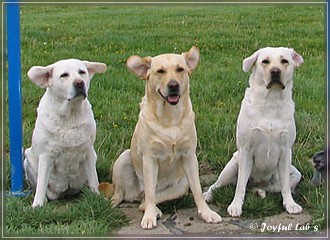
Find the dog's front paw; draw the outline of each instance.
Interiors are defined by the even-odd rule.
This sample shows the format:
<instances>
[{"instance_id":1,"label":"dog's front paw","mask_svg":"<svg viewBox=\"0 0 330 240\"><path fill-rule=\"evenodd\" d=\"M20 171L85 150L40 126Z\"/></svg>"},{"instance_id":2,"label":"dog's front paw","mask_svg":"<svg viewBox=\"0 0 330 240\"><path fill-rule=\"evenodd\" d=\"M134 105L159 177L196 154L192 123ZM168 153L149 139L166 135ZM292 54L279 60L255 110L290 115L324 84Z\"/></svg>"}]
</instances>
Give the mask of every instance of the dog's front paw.
<instances>
[{"instance_id":1,"label":"dog's front paw","mask_svg":"<svg viewBox=\"0 0 330 240\"><path fill-rule=\"evenodd\" d=\"M284 204L284 206L286 210L289 214L298 214L303 212L303 208L298 204L294 202L289 204Z\"/></svg>"},{"instance_id":2,"label":"dog's front paw","mask_svg":"<svg viewBox=\"0 0 330 240\"><path fill-rule=\"evenodd\" d=\"M206 222L209 223L218 223L222 222L222 220L221 216L214 211L213 211L210 209L206 210L202 211L204 212L199 212L200 217Z\"/></svg>"},{"instance_id":3,"label":"dog's front paw","mask_svg":"<svg viewBox=\"0 0 330 240\"><path fill-rule=\"evenodd\" d=\"M34 208L38 207L42 207L47 201L47 198L43 198L39 199L38 198L34 198L34 200L32 206Z\"/></svg>"},{"instance_id":4,"label":"dog's front paw","mask_svg":"<svg viewBox=\"0 0 330 240\"><path fill-rule=\"evenodd\" d=\"M157 213L154 208L153 210L145 211L144 215L141 222L141 227L144 229L152 229L157 227Z\"/></svg>"},{"instance_id":5,"label":"dog's front paw","mask_svg":"<svg viewBox=\"0 0 330 240\"><path fill-rule=\"evenodd\" d=\"M155 205L155 210L157 218L158 219L160 219L163 215L160 209L156 206ZM145 202L141 203L139 206L139 210L141 211L145 211Z\"/></svg>"},{"instance_id":6,"label":"dog's front paw","mask_svg":"<svg viewBox=\"0 0 330 240\"><path fill-rule=\"evenodd\" d=\"M213 199L212 192L206 191L208 192L204 192L203 195L204 198L207 203L211 202Z\"/></svg>"},{"instance_id":7,"label":"dog's front paw","mask_svg":"<svg viewBox=\"0 0 330 240\"><path fill-rule=\"evenodd\" d=\"M242 204L237 203L233 202L232 202L227 209L228 214L233 217L240 217L240 216L242 213Z\"/></svg>"}]
</instances>

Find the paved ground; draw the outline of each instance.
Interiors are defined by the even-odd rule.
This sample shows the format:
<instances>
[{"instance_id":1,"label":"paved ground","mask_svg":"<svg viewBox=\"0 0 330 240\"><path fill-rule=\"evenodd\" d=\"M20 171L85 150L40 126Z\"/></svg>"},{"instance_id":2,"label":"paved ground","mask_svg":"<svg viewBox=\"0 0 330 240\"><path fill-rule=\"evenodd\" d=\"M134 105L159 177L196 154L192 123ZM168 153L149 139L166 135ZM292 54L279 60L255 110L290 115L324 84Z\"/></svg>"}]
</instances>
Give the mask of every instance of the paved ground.
<instances>
[{"instance_id":1,"label":"paved ground","mask_svg":"<svg viewBox=\"0 0 330 240\"><path fill-rule=\"evenodd\" d=\"M129 225L118 230L116 233L123 237L138 237L149 238L154 236L171 239L179 237L196 236L205 238L224 237L233 237L237 239L240 237L263 236L282 237L289 235L292 237L298 237L302 235L305 237L315 237L325 233L318 230L316 226L311 225L311 217L307 212L297 215L290 215L285 212L281 214L260 219L254 219L244 220L240 218L222 217L223 222L219 224L207 224L202 220L198 216L196 208L188 209L180 209L173 215L167 214L163 214L162 218L158 220L158 227L151 230L144 230L140 227L140 223L143 213L138 210L138 204L122 204L121 208L130 221ZM212 183L217 177L217 175L211 174L204 174L200 176L202 182ZM213 210L217 210L216 206L209 205Z\"/></svg>"},{"instance_id":2,"label":"paved ground","mask_svg":"<svg viewBox=\"0 0 330 240\"><path fill-rule=\"evenodd\" d=\"M176 235L187 234L220 235L246 234L271 233L277 233L284 234L293 233L300 234L312 227L309 223L312 218L306 213L298 215L290 215L286 213L262 219L255 219L243 220L239 218L223 217L223 222L219 224L206 224L198 217L196 209L180 209L174 215L164 214L162 218L158 220L158 227L151 230L145 230L141 229L140 224L142 217L142 212L139 212L138 208L138 204L126 204L121 208L130 220L129 226L121 228L116 234L132 234L136 235L163 234L172 234ZM216 208L211 205L212 210Z\"/></svg>"}]
</instances>

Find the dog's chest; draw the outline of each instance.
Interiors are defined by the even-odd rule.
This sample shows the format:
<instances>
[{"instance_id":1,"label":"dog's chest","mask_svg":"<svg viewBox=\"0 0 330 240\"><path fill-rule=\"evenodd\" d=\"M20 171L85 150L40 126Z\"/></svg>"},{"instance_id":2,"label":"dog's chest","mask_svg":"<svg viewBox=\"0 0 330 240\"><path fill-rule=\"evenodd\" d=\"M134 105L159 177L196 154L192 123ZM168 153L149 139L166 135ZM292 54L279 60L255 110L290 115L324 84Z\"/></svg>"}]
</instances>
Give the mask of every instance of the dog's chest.
<instances>
[{"instance_id":1,"label":"dog's chest","mask_svg":"<svg viewBox=\"0 0 330 240\"><path fill-rule=\"evenodd\" d=\"M71 128L63 129L58 129L58 131L54 134L54 138L58 139L57 140L56 142L61 146L71 146L75 147L76 146L80 146L87 142L93 143L94 135L91 130L93 129L93 124L82 123L76 125Z\"/></svg>"},{"instance_id":2,"label":"dog's chest","mask_svg":"<svg viewBox=\"0 0 330 240\"><path fill-rule=\"evenodd\" d=\"M175 124L175 126L166 126L160 125L158 121L146 121L143 119L139 121L137 128L140 131L136 131L134 135L139 139L137 145L139 146L138 151L143 155L151 155L152 158L156 159L160 162L172 162L182 158L186 154L195 151L197 138L196 137L196 133L193 119L194 118L190 117L185 119L179 124Z\"/></svg>"},{"instance_id":3,"label":"dog's chest","mask_svg":"<svg viewBox=\"0 0 330 240\"><path fill-rule=\"evenodd\" d=\"M167 162L172 163L170 162L176 161L182 158L186 154L191 151L192 147L192 139L189 135L185 135L183 131L178 128L172 128L163 133L161 138L157 137L151 143L151 150L156 158L161 162Z\"/></svg>"},{"instance_id":4,"label":"dog's chest","mask_svg":"<svg viewBox=\"0 0 330 240\"><path fill-rule=\"evenodd\" d=\"M250 140L251 152L253 156L254 162L254 166L251 175L257 178L261 174L262 177L273 173L277 169L277 165L279 160L291 147L293 143L294 139L294 135L292 127L289 123L284 123L278 119L269 120L271 119L263 119L255 122L252 126L250 130Z\"/></svg>"},{"instance_id":5,"label":"dog's chest","mask_svg":"<svg viewBox=\"0 0 330 240\"><path fill-rule=\"evenodd\" d=\"M251 123L251 130L253 133L253 135L262 137L262 136L271 138L271 139L275 140L281 138L285 138L289 130L287 125L286 127L280 120L274 119L273 120L265 119L266 120L262 120L256 121L256 123Z\"/></svg>"},{"instance_id":6,"label":"dog's chest","mask_svg":"<svg viewBox=\"0 0 330 240\"><path fill-rule=\"evenodd\" d=\"M239 144L248 145L253 148L257 146L267 147L275 147L280 146L289 147L293 144L295 137L295 126L293 112L294 114L294 105L292 101L286 104L279 101L281 104L271 101L273 99L269 99L266 101L257 101L250 98L245 98L243 101L241 110L238 121L237 130L237 137Z\"/></svg>"},{"instance_id":7,"label":"dog's chest","mask_svg":"<svg viewBox=\"0 0 330 240\"><path fill-rule=\"evenodd\" d=\"M294 139L294 132L293 121L284 121L281 119L260 119L251 123L250 133L252 141L253 141L252 145L270 145L289 146L293 143Z\"/></svg>"},{"instance_id":8,"label":"dog's chest","mask_svg":"<svg viewBox=\"0 0 330 240\"><path fill-rule=\"evenodd\" d=\"M94 120L78 119L71 119L67 120L63 119L59 116L50 116L45 119L40 119L40 126L46 130L44 131L46 140L45 142L55 147L68 148L73 147L73 148L81 146L87 143L91 145L93 144L95 137L96 126Z\"/></svg>"},{"instance_id":9,"label":"dog's chest","mask_svg":"<svg viewBox=\"0 0 330 240\"><path fill-rule=\"evenodd\" d=\"M163 142L154 142L152 145L152 150L156 158L161 162L167 162L172 163L170 162L176 161L180 159L186 154L189 152L189 145L190 140L188 139L182 139L184 140L177 141L173 141L165 143Z\"/></svg>"}]
</instances>

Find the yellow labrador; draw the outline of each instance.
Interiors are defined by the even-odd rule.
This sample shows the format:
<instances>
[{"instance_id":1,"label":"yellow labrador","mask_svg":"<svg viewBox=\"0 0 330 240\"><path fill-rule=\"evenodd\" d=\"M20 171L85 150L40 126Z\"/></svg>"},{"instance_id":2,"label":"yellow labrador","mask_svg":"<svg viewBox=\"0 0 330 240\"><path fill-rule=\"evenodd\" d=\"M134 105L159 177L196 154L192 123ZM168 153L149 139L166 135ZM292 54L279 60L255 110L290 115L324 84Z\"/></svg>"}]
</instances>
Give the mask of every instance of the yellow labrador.
<instances>
[{"instance_id":1,"label":"yellow labrador","mask_svg":"<svg viewBox=\"0 0 330 240\"><path fill-rule=\"evenodd\" d=\"M198 164L195 152L197 141L196 129L194 121L195 117L189 95L189 74L197 67L199 60L199 50L193 46L189 51L180 55L176 54L165 54L154 57L147 57L131 56L127 62L128 69L140 78L146 80L145 94L140 105L139 119L134 132L131 143L131 148L123 152L115 162L113 168L112 179L114 186L114 195L112 199L115 206L124 201L134 201L139 200L143 201L139 209L145 212L141 222L141 227L145 229L151 229L157 226L157 216L161 217L161 211L157 208L156 204L181 197L187 193L190 186L200 217L209 223L221 223L221 217L209 208L203 197L199 177Z\"/></svg>"},{"instance_id":2,"label":"yellow labrador","mask_svg":"<svg viewBox=\"0 0 330 240\"><path fill-rule=\"evenodd\" d=\"M238 118L236 136L238 149L221 173L218 179L204 194L205 200L212 201L212 191L229 183L236 184L236 190L234 199L228 208L229 215L236 217L241 215L246 188L249 178L251 183L254 187L252 191L256 191L262 197L266 196L266 191L282 193L284 207L289 214L296 214L302 212L302 208L293 200L291 192L300 181L301 175L299 172L291 163L292 154L291 149L295 139L296 133L294 118L294 103L292 99L293 75L294 69L303 63L303 58L292 49L280 47L281 48L272 48L268 47L259 50L243 61L243 69L246 73L253 67L249 80L250 87L246 90Z\"/></svg>"},{"instance_id":3,"label":"yellow labrador","mask_svg":"<svg viewBox=\"0 0 330 240\"><path fill-rule=\"evenodd\" d=\"M48 66L34 66L28 71L28 75L31 80L39 86L47 89L40 101L38 109L38 114L32 138L32 146L25 151L24 167L26 180L36 191L32 207L43 206L47 199L53 200L58 198L76 194L85 186L89 186L92 190L98 193L98 187L99 183L96 168L96 161L97 157L93 147L96 131L96 126L91 106L87 98L90 81L95 73L103 73L106 69L106 65L103 63L83 61L76 59L64 59Z\"/></svg>"}]
</instances>

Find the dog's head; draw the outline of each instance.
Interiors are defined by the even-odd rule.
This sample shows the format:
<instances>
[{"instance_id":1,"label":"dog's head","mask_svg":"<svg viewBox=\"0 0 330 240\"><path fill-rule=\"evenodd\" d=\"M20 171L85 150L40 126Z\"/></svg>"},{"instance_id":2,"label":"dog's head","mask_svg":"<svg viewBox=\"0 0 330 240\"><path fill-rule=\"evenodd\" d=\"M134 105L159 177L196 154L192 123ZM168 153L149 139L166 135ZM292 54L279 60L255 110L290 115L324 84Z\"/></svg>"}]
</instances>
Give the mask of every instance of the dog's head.
<instances>
[{"instance_id":1,"label":"dog's head","mask_svg":"<svg viewBox=\"0 0 330 240\"><path fill-rule=\"evenodd\" d=\"M189 74L197 67L199 60L199 52L198 48L193 46L189 51L181 54L165 54L154 57L148 57L142 58L138 56L131 56L127 61L127 66L130 71L143 80L147 80L146 95L152 98L153 97L160 98L172 105L175 105L179 103L181 97L185 94L189 94Z\"/></svg>"},{"instance_id":2,"label":"dog's head","mask_svg":"<svg viewBox=\"0 0 330 240\"><path fill-rule=\"evenodd\" d=\"M285 89L287 85L292 83L292 80L294 68L299 67L303 62L303 58L293 49L281 47L276 48L269 47L260 49L250 56L243 60L243 71L248 72L253 66L253 72L256 76L254 79L260 80L259 85L264 85L266 89L270 89L274 87L278 87L281 89Z\"/></svg>"},{"instance_id":3,"label":"dog's head","mask_svg":"<svg viewBox=\"0 0 330 240\"><path fill-rule=\"evenodd\" d=\"M80 99L81 100L86 98L88 94L89 85L90 81L95 73L101 73L105 72L106 68L106 64L102 63L95 62L83 61L75 59L67 59L65 60L61 60L53 64L46 66L35 66L31 68L28 72L28 77L37 85L44 88L49 88L52 93L57 97L69 101Z\"/></svg>"}]
</instances>

